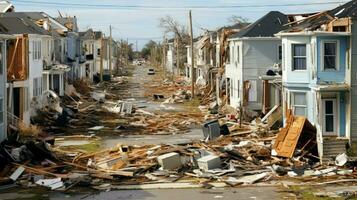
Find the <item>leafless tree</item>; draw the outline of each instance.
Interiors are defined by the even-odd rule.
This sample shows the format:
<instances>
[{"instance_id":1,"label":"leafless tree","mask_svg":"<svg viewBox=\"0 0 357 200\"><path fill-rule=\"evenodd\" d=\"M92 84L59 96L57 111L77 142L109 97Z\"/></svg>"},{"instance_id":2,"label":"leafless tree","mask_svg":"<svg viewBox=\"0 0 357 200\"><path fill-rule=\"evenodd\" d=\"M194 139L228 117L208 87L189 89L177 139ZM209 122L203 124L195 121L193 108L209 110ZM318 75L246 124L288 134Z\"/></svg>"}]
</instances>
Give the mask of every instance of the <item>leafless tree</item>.
<instances>
[{"instance_id":1,"label":"leafless tree","mask_svg":"<svg viewBox=\"0 0 357 200\"><path fill-rule=\"evenodd\" d=\"M186 50L185 45L188 44L189 38L189 36L188 31L186 26L180 23L171 16L169 15L166 16L159 19L159 25L163 30L165 35L169 34L174 35L175 40L176 52L176 62L178 73L183 66L183 62L185 59L186 53L182 53Z\"/></svg>"},{"instance_id":2,"label":"leafless tree","mask_svg":"<svg viewBox=\"0 0 357 200\"><path fill-rule=\"evenodd\" d=\"M248 23L249 21L249 19L241 16L233 15L231 16L227 19L229 23L235 24L240 23Z\"/></svg>"}]
</instances>

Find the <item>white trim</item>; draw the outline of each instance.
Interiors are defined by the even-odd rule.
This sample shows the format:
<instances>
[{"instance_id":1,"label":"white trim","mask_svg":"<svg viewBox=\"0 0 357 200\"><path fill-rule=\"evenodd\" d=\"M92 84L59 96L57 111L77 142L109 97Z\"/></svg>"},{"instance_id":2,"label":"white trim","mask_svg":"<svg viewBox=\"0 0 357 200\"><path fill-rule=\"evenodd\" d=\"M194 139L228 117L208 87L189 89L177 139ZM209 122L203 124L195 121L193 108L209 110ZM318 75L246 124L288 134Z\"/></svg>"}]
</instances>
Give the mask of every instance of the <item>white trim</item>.
<instances>
[{"instance_id":1,"label":"white trim","mask_svg":"<svg viewBox=\"0 0 357 200\"><path fill-rule=\"evenodd\" d=\"M323 136L340 136L339 129L339 120L340 122L339 115L339 95L340 94L336 93L336 98L331 98L321 99L322 101L322 121L323 119L322 126L322 132ZM332 132L328 132L325 130L326 126L326 118L325 107L326 101L332 101L333 103L333 109L334 123L334 127L333 125L334 130Z\"/></svg>"},{"instance_id":2,"label":"white trim","mask_svg":"<svg viewBox=\"0 0 357 200\"><path fill-rule=\"evenodd\" d=\"M281 32L274 35L278 37L287 36L349 36L353 34L349 32L337 32L319 31L306 31L304 32L288 32L290 33Z\"/></svg>"},{"instance_id":3,"label":"white trim","mask_svg":"<svg viewBox=\"0 0 357 200\"><path fill-rule=\"evenodd\" d=\"M290 62L291 68L289 69L293 72L306 72L308 67L307 64L308 66L308 55L307 48L308 50L307 45L309 44L305 43L292 43L290 44L291 48L291 57ZM295 58L305 58L306 64L305 69L294 69L294 57L295 59L294 52L294 45L305 45L305 56L299 56Z\"/></svg>"},{"instance_id":4,"label":"white trim","mask_svg":"<svg viewBox=\"0 0 357 200\"><path fill-rule=\"evenodd\" d=\"M330 72L328 71L336 72L334 71L339 71L340 67L340 41L338 40L321 40L320 51L320 65L321 71ZM324 51L325 43L336 43L336 51L335 60L336 64L335 69L325 69L325 59L324 61L325 53Z\"/></svg>"},{"instance_id":5,"label":"white trim","mask_svg":"<svg viewBox=\"0 0 357 200\"><path fill-rule=\"evenodd\" d=\"M289 107L290 108L292 109L294 116L295 114L295 107L304 108L305 108L305 115L304 115L307 119L308 113L308 93L307 91L295 90L288 90L289 104L290 104ZM303 93L305 95L305 99L306 105L295 105L294 99L295 93Z\"/></svg>"}]
</instances>

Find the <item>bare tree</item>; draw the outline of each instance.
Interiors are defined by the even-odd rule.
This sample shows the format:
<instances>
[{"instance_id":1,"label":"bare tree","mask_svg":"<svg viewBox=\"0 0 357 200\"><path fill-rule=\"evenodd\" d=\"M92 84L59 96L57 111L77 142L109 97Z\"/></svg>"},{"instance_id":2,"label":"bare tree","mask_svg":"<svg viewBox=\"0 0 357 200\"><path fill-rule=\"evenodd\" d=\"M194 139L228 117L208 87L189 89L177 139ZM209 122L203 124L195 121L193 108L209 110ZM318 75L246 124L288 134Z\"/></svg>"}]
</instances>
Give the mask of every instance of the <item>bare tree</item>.
<instances>
[{"instance_id":1,"label":"bare tree","mask_svg":"<svg viewBox=\"0 0 357 200\"><path fill-rule=\"evenodd\" d=\"M159 19L159 26L163 29L164 33L164 35L170 34L174 35L175 39L176 53L176 65L178 72L177 70L178 75L180 70L183 66L183 62L182 62L185 58L186 54L182 52L186 51L185 45L188 44L189 38L189 36L188 31L186 26L181 24L171 16L169 15L166 16Z\"/></svg>"},{"instance_id":2,"label":"bare tree","mask_svg":"<svg viewBox=\"0 0 357 200\"><path fill-rule=\"evenodd\" d=\"M235 24L244 23L248 23L249 21L249 19L241 16L233 15L231 16L227 19L229 23Z\"/></svg>"}]
</instances>

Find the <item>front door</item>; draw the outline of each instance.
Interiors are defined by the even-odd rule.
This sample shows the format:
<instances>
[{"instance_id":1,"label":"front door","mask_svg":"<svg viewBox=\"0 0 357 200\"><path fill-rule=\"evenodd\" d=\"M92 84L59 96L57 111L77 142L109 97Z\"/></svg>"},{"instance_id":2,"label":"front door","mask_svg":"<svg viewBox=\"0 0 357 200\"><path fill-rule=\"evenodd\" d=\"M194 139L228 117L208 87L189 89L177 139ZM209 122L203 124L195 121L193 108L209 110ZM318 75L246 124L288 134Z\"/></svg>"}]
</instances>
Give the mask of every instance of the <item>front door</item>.
<instances>
[{"instance_id":1,"label":"front door","mask_svg":"<svg viewBox=\"0 0 357 200\"><path fill-rule=\"evenodd\" d=\"M336 99L323 99L323 134L327 136L338 136L338 122L337 103Z\"/></svg>"}]
</instances>

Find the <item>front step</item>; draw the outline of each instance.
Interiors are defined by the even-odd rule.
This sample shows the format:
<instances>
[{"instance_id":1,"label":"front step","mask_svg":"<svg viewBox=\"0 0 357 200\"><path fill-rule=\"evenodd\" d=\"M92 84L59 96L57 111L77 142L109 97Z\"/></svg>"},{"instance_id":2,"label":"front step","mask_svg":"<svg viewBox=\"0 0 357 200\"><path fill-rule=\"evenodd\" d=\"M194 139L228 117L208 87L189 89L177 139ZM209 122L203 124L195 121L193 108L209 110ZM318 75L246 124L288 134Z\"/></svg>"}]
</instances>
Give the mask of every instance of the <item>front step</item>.
<instances>
[{"instance_id":1,"label":"front step","mask_svg":"<svg viewBox=\"0 0 357 200\"><path fill-rule=\"evenodd\" d=\"M346 153L346 145L347 145L349 141L346 139L332 139L334 140L328 139L324 139L323 148L323 159L333 159L338 155L344 153Z\"/></svg>"}]
</instances>

